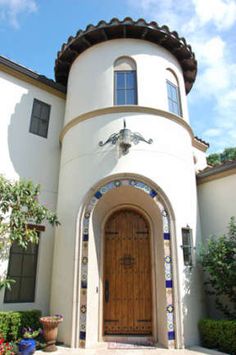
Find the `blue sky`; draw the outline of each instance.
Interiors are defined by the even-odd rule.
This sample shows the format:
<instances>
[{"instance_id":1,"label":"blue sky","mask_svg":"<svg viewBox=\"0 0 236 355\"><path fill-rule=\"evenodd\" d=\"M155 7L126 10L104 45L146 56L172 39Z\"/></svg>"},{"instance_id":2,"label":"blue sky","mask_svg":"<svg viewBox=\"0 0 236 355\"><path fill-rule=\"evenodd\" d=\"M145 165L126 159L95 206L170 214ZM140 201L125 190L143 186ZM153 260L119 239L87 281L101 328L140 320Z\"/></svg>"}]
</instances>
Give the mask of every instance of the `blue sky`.
<instances>
[{"instance_id":1,"label":"blue sky","mask_svg":"<svg viewBox=\"0 0 236 355\"><path fill-rule=\"evenodd\" d=\"M113 17L123 18L129 16L135 19L142 17L149 21L154 20L161 25L165 24L185 38L192 47L198 61L198 76L193 88L188 97L191 124L196 135L210 143L210 152L220 151L229 146L236 146L236 43L235 39L236 29L236 0L0 0L0 54L20 64L54 79L53 67L57 52L70 35L74 35L79 29L83 29L90 23L95 24L102 19L109 21Z\"/></svg>"}]
</instances>

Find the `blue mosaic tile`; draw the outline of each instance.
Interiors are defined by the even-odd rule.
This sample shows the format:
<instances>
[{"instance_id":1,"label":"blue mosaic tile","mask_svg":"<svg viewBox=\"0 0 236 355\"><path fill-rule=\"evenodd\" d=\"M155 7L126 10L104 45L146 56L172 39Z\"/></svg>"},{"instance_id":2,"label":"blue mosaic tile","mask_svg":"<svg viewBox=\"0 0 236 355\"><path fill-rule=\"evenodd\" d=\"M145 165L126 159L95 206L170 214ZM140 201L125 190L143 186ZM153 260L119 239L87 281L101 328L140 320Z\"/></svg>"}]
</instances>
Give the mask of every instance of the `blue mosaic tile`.
<instances>
[{"instance_id":1,"label":"blue mosaic tile","mask_svg":"<svg viewBox=\"0 0 236 355\"><path fill-rule=\"evenodd\" d=\"M121 185L121 181L117 180L114 182L115 187L120 187Z\"/></svg>"},{"instance_id":2,"label":"blue mosaic tile","mask_svg":"<svg viewBox=\"0 0 236 355\"><path fill-rule=\"evenodd\" d=\"M82 305L80 309L81 313L84 314L87 312L87 306L86 305Z\"/></svg>"},{"instance_id":3,"label":"blue mosaic tile","mask_svg":"<svg viewBox=\"0 0 236 355\"><path fill-rule=\"evenodd\" d=\"M90 212L88 211L86 211L85 216L84 224L87 224L89 222L85 220L88 220L90 217Z\"/></svg>"},{"instance_id":4,"label":"blue mosaic tile","mask_svg":"<svg viewBox=\"0 0 236 355\"><path fill-rule=\"evenodd\" d=\"M168 340L175 340L175 332L173 331L169 331L168 334Z\"/></svg>"},{"instance_id":5,"label":"blue mosaic tile","mask_svg":"<svg viewBox=\"0 0 236 355\"><path fill-rule=\"evenodd\" d=\"M170 256L166 256L165 258L165 262L169 264L169 263L173 262L172 261Z\"/></svg>"},{"instance_id":6,"label":"blue mosaic tile","mask_svg":"<svg viewBox=\"0 0 236 355\"><path fill-rule=\"evenodd\" d=\"M170 233L163 233L164 239L165 240L170 240Z\"/></svg>"},{"instance_id":7,"label":"blue mosaic tile","mask_svg":"<svg viewBox=\"0 0 236 355\"><path fill-rule=\"evenodd\" d=\"M137 181L135 185L137 188L143 189L148 188L145 183L138 181Z\"/></svg>"},{"instance_id":8,"label":"blue mosaic tile","mask_svg":"<svg viewBox=\"0 0 236 355\"><path fill-rule=\"evenodd\" d=\"M168 313L173 313L174 309L173 305L168 305L166 309Z\"/></svg>"},{"instance_id":9,"label":"blue mosaic tile","mask_svg":"<svg viewBox=\"0 0 236 355\"><path fill-rule=\"evenodd\" d=\"M167 211L166 210L162 210L162 212L161 212L163 217L167 217L168 215Z\"/></svg>"},{"instance_id":10,"label":"blue mosaic tile","mask_svg":"<svg viewBox=\"0 0 236 355\"><path fill-rule=\"evenodd\" d=\"M82 259L82 263L83 265L87 265L88 261L88 257L85 257L85 255Z\"/></svg>"},{"instance_id":11,"label":"blue mosaic tile","mask_svg":"<svg viewBox=\"0 0 236 355\"><path fill-rule=\"evenodd\" d=\"M152 189L149 193L149 194L153 199L157 194L157 192L156 191Z\"/></svg>"},{"instance_id":12,"label":"blue mosaic tile","mask_svg":"<svg viewBox=\"0 0 236 355\"><path fill-rule=\"evenodd\" d=\"M80 340L86 340L86 332L80 331Z\"/></svg>"},{"instance_id":13,"label":"blue mosaic tile","mask_svg":"<svg viewBox=\"0 0 236 355\"><path fill-rule=\"evenodd\" d=\"M89 237L88 234L83 234L83 241L88 241Z\"/></svg>"},{"instance_id":14,"label":"blue mosaic tile","mask_svg":"<svg viewBox=\"0 0 236 355\"><path fill-rule=\"evenodd\" d=\"M87 281L82 280L81 283L81 288L83 289L87 289Z\"/></svg>"},{"instance_id":15,"label":"blue mosaic tile","mask_svg":"<svg viewBox=\"0 0 236 355\"><path fill-rule=\"evenodd\" d=\"M129 180L129 185L134 186L136 185L136 181L134 180Z\"/></svg>"},{"instance_id":16,"label":"blue mosaic tile","mask_svg":"<svg viewBox=\"0 0 236 355\"><path fill-rule=\"evenodd\" d=\"M166 280L166 288L172 288L173 286L173 284L172 280Z\"/></svg>"},{"instance_id":17,"label":"blue mosaic tile","mask_svg":"<svg viewBox=\"0 0 236 355\"><path fill-rule=\"evenodd\" d=\"M171 323L168 323L168 330L171 331L174 329L174 325L171 321Z\"/></svg>"},{"instance_id":18,"label":"blue mosaic tile","mask_svg":"<svg viewBox=\"0 0 236 355\"><path fill-rule=\"evenodd\" d=\"M97 191L94 196L98 199L100 199L102 196L101 192L99 191Z\"/></svg>"}]
</instances>

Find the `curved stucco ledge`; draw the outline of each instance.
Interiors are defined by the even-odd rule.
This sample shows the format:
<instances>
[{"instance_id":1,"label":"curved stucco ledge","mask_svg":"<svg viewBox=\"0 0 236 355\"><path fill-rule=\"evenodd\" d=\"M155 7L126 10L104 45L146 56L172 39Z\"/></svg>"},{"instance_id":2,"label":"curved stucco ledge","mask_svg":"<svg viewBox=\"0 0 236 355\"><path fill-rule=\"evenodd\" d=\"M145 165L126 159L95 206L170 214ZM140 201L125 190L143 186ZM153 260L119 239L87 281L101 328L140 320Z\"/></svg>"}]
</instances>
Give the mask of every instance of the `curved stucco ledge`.
<instances>
[{"instance_id":1,"label":"curved stucco ledge","mask_svg":"<svg viewBox=\"0 0 236 355\"><path fill-rule=\"evenodd\" d=\"M118 113L142 113L164 117L180 125L186 129L191 137L192 141L194 141L194 135L192 130L188 123L178 116L169 112L159 109L142 106L131 105L127 106L125 105L123 106L115 106L99 109L84 113L74 118L68 123L64 127L60 135L60 142L62 142L67 132L76 125L81 122L97 116L102 116L107 114Z\"/></svg>"}]
</instances>

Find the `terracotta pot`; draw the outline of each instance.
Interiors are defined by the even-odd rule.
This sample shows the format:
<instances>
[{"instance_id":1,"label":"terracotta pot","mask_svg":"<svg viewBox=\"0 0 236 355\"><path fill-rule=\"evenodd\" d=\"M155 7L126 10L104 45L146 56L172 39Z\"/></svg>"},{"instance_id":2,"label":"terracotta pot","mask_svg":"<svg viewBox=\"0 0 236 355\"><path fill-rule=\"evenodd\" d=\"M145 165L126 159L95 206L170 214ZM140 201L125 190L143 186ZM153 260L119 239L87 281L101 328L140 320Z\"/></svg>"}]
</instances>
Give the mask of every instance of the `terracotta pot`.
<instances>
[{"instance_id":1,"label":"terracotta pot","mask_svg":"<svg viewBox=\"0 0 236 355\"><path fill-rule=\"evenodd\" d=\"M58 326L63 320L63 318L59 318L52 316L47 316L45 317L41 317L40 320L43 326L43 335L46 342L46 346L44 349L44 351L48 352L52 352L57 350L57 348L55 344L56 342L58 330Z\"/></svg>"}]
</instances>

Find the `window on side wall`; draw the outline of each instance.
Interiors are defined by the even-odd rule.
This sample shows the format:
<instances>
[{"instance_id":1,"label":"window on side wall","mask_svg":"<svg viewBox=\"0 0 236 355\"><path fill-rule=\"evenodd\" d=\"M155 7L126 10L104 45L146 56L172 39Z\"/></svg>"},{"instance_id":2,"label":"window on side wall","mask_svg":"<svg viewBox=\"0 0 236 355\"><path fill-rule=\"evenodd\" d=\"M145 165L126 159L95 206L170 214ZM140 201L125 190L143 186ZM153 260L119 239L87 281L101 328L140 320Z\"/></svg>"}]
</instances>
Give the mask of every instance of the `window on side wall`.
<instances>
[{"instance_id":1,"label":"window on side wall","mask_svg":"<svg viewBox=\"0 0 236 355\"><path fill-rule=\"evenodd\" d=\"M192 231L189 227L185 227L187 228L182 228L182 245L183 253L184 265L186 266L190 266L190 268L193 264L193 256L192 254L193 250Z\"/></svg>"},{"instance_id":2,"label":"window on side wall","mask_svg":"<svg viewBox=\"0 0 236 355\"><path fill-rule=\"evenodd\" d=\"M13 303L34 302L35 298L36 273L37 267L38 249L38 245L34 244L29 244L26 250L25 249L16 244L13 244L10 249L10 253L9 260L7 278L16 281L12 284L10 290L6 289L5 291L4 302L7 303Z\"/></svg>"},{"instance_id":3,"label":"window on side wall","mask_svg":"<svg viewBox=\"0 0 236 355\"><path fill-rule=\"evenodd\" d=\"M136 64L132 58L126 57L121 57L116 60L114 64L114 105L137 105L137 81L136 68Z\"/></svg>"},{"instance_id":4,"label":"window on side wall","mask_svg":"<svg viewBox=\"0 0 236 355\"><path fill-rule=\"evenodd\" d=\"M168 108L169 112L173 113L179 116L182 116L181 102L180 97L179 87L177 79L173 73L169 70L167 70L167 78L166 82L167 88L168 104Z\"/></svg>"},{"instance_id":5,"label":"window on side wall","mask_svg":"<svg viewBox=\"0 0 236 355\"><path fill-rule=\"evenodd\" d=\"M46 103L43 102L36 99L34 99L32 111L29 131L32 133L42 137L47 138L48 133L48 129L50 113L51 106Z\"/></svg>"}]
</instances>

